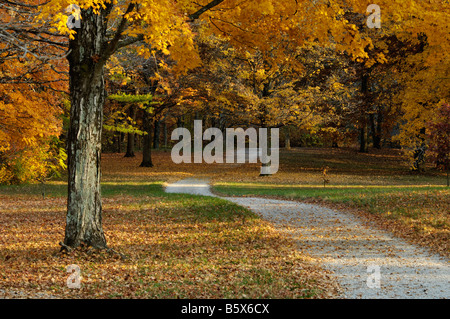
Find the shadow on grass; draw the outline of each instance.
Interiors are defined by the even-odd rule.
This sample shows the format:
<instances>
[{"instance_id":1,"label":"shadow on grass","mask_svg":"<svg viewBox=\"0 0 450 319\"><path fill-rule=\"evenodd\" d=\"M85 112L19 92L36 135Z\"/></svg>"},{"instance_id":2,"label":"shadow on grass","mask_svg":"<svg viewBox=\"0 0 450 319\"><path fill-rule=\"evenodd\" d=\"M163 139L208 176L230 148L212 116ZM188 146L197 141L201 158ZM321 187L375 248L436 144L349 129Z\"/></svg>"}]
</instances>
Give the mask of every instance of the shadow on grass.
<instances>
[{"instance_id":1,"label":"shadow on grass","mask_svg":"<svg viewBox=\"0 0 450 319\"><path fill-rule=\"evenodd\" d=\"M101 184L102 197L109 197L121 195L138 197L147 195L152 196L164 196L165 193L162 187L163 182L138 183L136 182L106 182ZM67 197L68 191L67 183L54 181L44 184L3 185L0 185L0 195L12 196L17 195L44 196L45 193L45 197Z\"/></svg>"}]
</instances>

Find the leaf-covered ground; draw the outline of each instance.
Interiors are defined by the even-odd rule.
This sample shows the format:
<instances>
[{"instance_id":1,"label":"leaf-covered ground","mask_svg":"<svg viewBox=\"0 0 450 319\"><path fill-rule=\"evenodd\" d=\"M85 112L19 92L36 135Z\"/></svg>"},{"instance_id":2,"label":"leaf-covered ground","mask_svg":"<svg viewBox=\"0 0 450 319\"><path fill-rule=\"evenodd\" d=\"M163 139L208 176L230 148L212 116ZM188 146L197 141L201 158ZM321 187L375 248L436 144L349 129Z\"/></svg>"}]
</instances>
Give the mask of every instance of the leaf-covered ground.
<instances>
[{"instance_id":1,"label":"leaf-covered ground","mask_svg":"<svg viewBox=\"0 0 450 319\"><path fill-rule=\"evenodd\" d=\"M46 195L43 199L41 185L10 186L0 188L0 297L36 297L43 293L60 298L320 298L337 296L338 290L337 284L310 258L297 252L292 242L277 233L273 227L242 207L216 198L206 198L163 193L162 183L144 177L126 180L125 175L115 174L108 169L121 167L122 158L114 157L104 159L106 177L103 186L104 227L109 247L124 255L125 259L113 252L78 249L68 254L59 253L59 243L64 237L66 193L64 182L52 182L45 186ZM81 272L81 289L68 288L66 267L73 264L79 265ZM130 165L128 173L132 176L138 168L134 168Z\"/></svg>"},{"instance_id":2,"label":"leaf-covered ground","mask_svg":"<svg viewBox=\"0 0 450 319\"><path fill-rule=\"evenodd\" d=\"M450 196L443 174L430 170L423 174L410 174L407 164L396 150L361 154L351 150L321 149L295 149L289 152L281 151L280 170L276 175L260 178L258 164L237 165L233 164L172 164L169 152L158 151L153 153L154 168L140 168L141 154L134 158L123 158L123 154L103 154L103 169L102 186L104 214L104 227L109 247L129 257L125 259L114 253L78 250L68 255L58 253L64 234L67 187L64 177L44 185L0 186L0 296L19 291L24 295L42 292L65 298L326 298L339 295L337 284L312 259L297 252L291 241L276 232L274 228L245 209L215 198L203 198L163 193L163 183L190 177L209 177L220 192L239 195L275 196L338 205L345 209L354 209L376 220L387 228L448 254ZM82 275L81 289L69 289L66 284L67 279L66 266L78 264ZM322 171L325 166L329 167L328 176L329 182L324 188Z\"/></svg>"}]
</instances>

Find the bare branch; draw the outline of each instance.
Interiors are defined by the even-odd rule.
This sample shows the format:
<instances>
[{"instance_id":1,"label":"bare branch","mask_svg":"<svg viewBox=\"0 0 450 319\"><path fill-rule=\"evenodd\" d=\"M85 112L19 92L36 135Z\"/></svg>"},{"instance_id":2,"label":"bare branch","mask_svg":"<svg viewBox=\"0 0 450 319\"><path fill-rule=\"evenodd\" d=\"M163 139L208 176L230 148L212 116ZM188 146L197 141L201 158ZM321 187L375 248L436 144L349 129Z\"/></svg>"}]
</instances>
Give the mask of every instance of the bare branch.
<instances>
[{"instance_id":1,"label":"bare branch","mask_svg":"<svg viewBox=\"0 0 450 319\"><path fill-rule=\"evenodd\" d=\"M225 0L213 0L208 4L189 16L189 21L192 22L196 20L205 12L211 9L212 8L217 6L223 2Z\"/></svg>"},{"instance_id":2,"label":"bare branch","mask_svg":"<svg viewBox=\"0 0 450 319\"><path fill-rule=\"evenodd\" d=\"M118 48L119 43L120 39L121 38L124 31L126 30L128 23L126 16L127 15L133 11L136 6L136 4L134 3L130 3L126 11L122 17L121 21L118 27L112 40L110 41L107 49L103 55L103 57L105 60L109 58Z\"/></svg>"},{"instance_id":3,"label":"bare branch","mask_svg":"<svg viewBox=\"0 0 450 319\"><path fill-rule=\"evenodd\" d=\"M120 48L133 44L144 40L144 35L141 34L136 37L128 37L118 42L117 48Z\"/></svg>"}]
</instances>

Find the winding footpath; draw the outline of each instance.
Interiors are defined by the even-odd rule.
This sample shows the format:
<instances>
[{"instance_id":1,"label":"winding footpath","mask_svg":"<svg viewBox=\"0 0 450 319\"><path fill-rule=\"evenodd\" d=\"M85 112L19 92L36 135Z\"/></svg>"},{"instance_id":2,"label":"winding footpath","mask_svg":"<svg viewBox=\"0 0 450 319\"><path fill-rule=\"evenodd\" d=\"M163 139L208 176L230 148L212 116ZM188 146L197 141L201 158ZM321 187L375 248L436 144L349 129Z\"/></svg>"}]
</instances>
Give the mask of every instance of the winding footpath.
<instances>
[{"instance_id":1,"label":"winding footpath","mask_svg":"<svg viewBox=\"0 0 450 319\"><path fill-rule=\"evenodd\" d=\"M358 217L352 214L319 206L292 201L242 197L222 197L225 199L245 207L274 224L279 231L291 236L296 242L300 251L315 258L321 263L322 267L332 271L343 291L343 298L354 299L366 298L383 299L433 299L450 298L450 265L448 259L432 253L426 249L413 245L386 232L371 227ZM217 196L212 193L207 180L193 179L185 179L166 186L166 193L183 193L207 196Z\"/></svg>"}]
</instances>

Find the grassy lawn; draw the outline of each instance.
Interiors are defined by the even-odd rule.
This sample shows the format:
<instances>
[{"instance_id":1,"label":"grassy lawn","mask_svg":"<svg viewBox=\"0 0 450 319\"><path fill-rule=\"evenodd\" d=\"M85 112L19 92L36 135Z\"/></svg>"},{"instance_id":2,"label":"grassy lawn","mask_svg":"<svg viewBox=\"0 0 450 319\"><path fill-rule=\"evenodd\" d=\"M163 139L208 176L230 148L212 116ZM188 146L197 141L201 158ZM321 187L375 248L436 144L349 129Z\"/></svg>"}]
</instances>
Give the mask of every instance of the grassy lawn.
<instances>
[{"instance_id":1,"label":"grassy lawn","mask_svg":"<svg viewBox=\"0 0 450 319\"><path fill-rule=\"evenodd\" d=\"M107 251L100 252L78 249L69 254L60 254L58 242L64 239L65 212L67 185L62 180L49 182L45 187L46 197L41 196L42 185L0 186L0 222L2 233L0 237L0 290L11 289L32 292L46 292L58 296L72 298L318 298L329 297L336 292L335 285L312 259L295 251L293 243L277 233L269 223L263 221L249 211L232 203L219 199L185 195L165 194L162 181L168 176L165 172L145 171L132 164L136 159L127 161L117 156L106 156L104 160L103 197L103 217L105 233L109 246L128 257L124 260L118 255ZM78 265L81 270L81 289L69 289L66 285L67 278L66 267L72 264ZM128 175L120 173L122 167L129 170ZM178 178L185 173L180 172Z\"/></svg>"}]
</instances>

